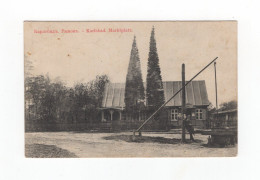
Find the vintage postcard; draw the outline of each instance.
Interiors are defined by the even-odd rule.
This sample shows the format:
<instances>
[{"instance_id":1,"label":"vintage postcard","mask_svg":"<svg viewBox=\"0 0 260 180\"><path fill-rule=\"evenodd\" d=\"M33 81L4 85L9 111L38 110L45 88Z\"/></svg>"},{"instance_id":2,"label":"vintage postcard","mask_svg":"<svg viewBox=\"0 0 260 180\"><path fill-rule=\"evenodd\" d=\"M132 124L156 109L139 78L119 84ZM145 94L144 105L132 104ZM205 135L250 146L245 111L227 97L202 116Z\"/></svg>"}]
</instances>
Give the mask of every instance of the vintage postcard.
<instances>
[{"instance_id":1,"label":"vintage postcard","mask_svg":"<svg viewBox=\"0 0 260 180\"><path fill-rule=\"evenodd\" d=\"M237 155L238 132L237 105L237 21L146 21L120 22L116 21L108 22L48 22L24 21L24 54L25 122L25 156L29 158L77 158L100 157L231 157Z\"/></svg>"}]
</instances>

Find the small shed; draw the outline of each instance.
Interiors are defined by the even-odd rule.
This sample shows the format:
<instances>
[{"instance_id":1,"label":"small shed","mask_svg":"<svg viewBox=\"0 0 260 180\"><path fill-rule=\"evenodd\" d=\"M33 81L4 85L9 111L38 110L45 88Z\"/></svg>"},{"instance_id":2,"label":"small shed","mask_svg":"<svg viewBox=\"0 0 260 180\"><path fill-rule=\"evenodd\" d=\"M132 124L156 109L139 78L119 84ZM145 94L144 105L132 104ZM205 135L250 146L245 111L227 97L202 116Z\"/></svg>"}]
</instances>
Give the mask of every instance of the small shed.
<instances>
[{"instance_id":1,"label":"small shed","mask_svg":"<svg viewBox=\"0 0 260 180\"><path fill-rule=\"evenodd\" d=\"M237 127L237 109L229 109L231 110L227 110L221 111L223 110L216 112L212 113L213 117L212 118L213 120L211 122L211 128L220 127L224 128L228 127L230 128Z\"/></svg>"}]
</instances>

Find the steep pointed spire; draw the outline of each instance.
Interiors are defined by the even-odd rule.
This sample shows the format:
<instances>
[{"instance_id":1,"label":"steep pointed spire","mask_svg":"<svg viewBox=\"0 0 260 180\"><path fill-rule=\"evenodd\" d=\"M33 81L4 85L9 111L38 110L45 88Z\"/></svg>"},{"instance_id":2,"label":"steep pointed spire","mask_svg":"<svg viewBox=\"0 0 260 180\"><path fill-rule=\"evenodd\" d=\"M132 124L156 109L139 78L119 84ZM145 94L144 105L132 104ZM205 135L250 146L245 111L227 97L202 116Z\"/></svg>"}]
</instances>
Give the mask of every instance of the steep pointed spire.
<instances>
[{"instance_id":1,"label":"steep pointed spire","mask_svg":"<svg viewBox=\"0 0 260 180\"><path fill-rule=\"evenodd\" d=\"M126 111L132 111L135 109L136 109L140 102L144 100L144 89L142 76L140 62L139 54L138 49L136 43L136 38L134 35L134 41L133 39L132 47L131 51L129 64L128 66L128 70L126 78L125 97L125 103Z\"/></svg>"},{"instance_id":2,"label":"steep pointed spire","mask_svg":"<svg viewBox=\"0 0 260 180\"><path fill-rule=\"evenodd\" d=\"M154 33L155 29L153 24L152 28L151 37L154 37Z\"/></svg>"},{"instance_id":3,"label":"steep pointed spire","mask_svg":"<svg viewBox=\"0 0 260 180\"><path fill-rule=\"evenodd\" d=\"M148 60L147 77L147 90L146 88L147 102L148 106L157 107L161 106L164 102L164 96L163 85L162 81L161 72L159 64L159 59L157 51L155 36L155 30L153 26L151 33L150 40L150 48Z\"/></svg>"}]
</instances>

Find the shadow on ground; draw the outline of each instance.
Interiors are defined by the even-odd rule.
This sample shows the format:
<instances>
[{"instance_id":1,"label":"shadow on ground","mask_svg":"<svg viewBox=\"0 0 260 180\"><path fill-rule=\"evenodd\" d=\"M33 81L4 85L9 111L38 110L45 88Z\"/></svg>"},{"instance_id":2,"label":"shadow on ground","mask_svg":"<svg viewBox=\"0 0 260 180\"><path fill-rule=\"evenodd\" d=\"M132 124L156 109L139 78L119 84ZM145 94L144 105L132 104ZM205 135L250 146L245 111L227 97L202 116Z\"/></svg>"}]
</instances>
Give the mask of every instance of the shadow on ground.
<instances>
[{"instance_id":1,"label":"shadow on ground","mask_svg":"<svg viewBox=\"0 0 260 180\"><path fill-rule=\"evenodd\" d=\"M77 157L75 154L68 151L64 149L58 147L54 145L35 144L26 144L25 147L25 156L28 158L75 158Z\"/></svg>"},{"instance_id":2,"label":"shadow on ground","mask_svg":"<svg viewBox=\"0 0 260 180\"><path fill-rule=\"evenodd\" d=\"M200 146L208 148L232 148L236 146L234 145L226 145L212 144L211 145L207 144L203 144Z\"/></svg>"},{"instance_id":3,"label":"shadow on ground","mask_svg":"<svg viewBox=\"0 0 260 180\"><path fill-rule=\"evenodd\" d=\"M181 139L171 138L158 137L144 136L136 136L133 140L133 136L131 135L112 135L114 136L110 136L102 137L106 140L110 140L121 141L129 142L146 143L152 143L169 144L179 144L181 143ZM200 143L203 141L199 140L196 140L196 142L193 142L189 140L186 140L187 145L188 144L195 143Z\"/></svg>"}]
</instances>

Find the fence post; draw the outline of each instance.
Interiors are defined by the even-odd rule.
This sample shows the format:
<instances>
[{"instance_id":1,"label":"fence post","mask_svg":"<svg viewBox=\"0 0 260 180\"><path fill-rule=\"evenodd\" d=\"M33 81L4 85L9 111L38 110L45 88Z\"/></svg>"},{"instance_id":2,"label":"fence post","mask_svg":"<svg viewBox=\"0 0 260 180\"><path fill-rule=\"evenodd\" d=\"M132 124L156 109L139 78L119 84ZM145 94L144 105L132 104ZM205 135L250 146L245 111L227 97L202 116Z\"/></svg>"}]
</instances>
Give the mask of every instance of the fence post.
<instances>
[{"instance_id":1,"label":"fence post","mask_svg":"<svg viewBox=\"0 0 260 180\"><path fill-rule=\"evenodd\" d=\"M186 139L185 134L185 120L186 106L185 108L186 102L186 98L185 94L186 96L185 90L185 64L182 64L182 87L184 87L182 90L182 142L185 142Z\"/></svg>"}]
</instances>

